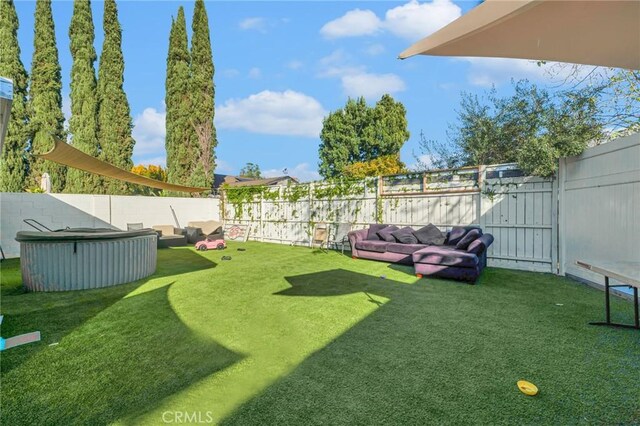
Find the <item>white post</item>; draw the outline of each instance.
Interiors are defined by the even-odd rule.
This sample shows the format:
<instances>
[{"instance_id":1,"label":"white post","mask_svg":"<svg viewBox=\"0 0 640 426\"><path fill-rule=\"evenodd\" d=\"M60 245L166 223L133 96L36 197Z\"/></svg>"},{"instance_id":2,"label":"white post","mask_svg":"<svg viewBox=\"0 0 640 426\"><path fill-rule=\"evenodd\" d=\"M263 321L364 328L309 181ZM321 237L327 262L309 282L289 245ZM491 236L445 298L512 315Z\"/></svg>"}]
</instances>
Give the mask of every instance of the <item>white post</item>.
<instances>
[{"instance_id":1,"label":"white post","mask_svg":"<svg viewBox=\"0 0 640 426\"><path fill-rule=\"evenodd\" d=\"M555 207L557 219L556 229L557 227L557 240L553 242L557 247L557 254L558 274L564 277L566 269L565 261L566 259L566 232L565 219L566 221L565 210L563 204L565 201L566 165L566 158L560 158L558 171L557 198L557 202Z\"/></svg>"}]
</instances>

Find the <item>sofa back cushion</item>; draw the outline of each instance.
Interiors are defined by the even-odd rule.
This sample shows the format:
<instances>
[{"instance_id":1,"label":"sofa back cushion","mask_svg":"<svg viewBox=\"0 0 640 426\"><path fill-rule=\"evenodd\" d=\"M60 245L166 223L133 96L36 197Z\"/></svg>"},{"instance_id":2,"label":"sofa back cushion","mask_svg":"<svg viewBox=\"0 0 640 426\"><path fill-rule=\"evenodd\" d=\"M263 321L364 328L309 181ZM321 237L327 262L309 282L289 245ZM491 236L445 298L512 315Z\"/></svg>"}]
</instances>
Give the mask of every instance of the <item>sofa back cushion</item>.
<instances>
[{"instance_id":1,"label":"sofa back cushion","mask_svg":"<svg viewBox=\"0 0 640 426\"><path fill-rule=\"evenodd\" d=\"M472 253L479 256L491 245L495 238L490 234L483 234L483 235L471 242L467 248L467 253Z\"/></svg>"},{"instance_id":2,"label":"sofa back cushion","mask_svg":"<svg viewBox=\"0 0 640 426\"><path fill-rule=\"evenodd\" d=\"M431 223L413 232L419 243L423 244L432 245L443 245L446 237L435 225L431 224Z\"/></svg>"},{"instance_id":3,"label":"sofa back cushion","mask_svg":"<svg viewBox=\"0 0 640 426\"><path fill-rule=\"evenodd\" d=\"M155 231L159 231L161 236L168 236L173 235L175 234L173 225L155 225L152 227Z\"/></svg>"},{"instance_id":4,"label":"sofa back cushion","mask_svg":"<svg viewBox=\"0 0 640 426\"><path fill-rule=\"evenodd\" d=\"M370 224L369 228L368 229L366 240L380 241L381 240L377 233L379 231L384 228L388 226L387 224Z\"/></svg>"},{"instance_id":5,"label":"sofa back cushion","mask_svg":"<svg viewBox=\"0 0 640 426\"><path fill-rule=\"evenodd\" d=\"M380 239L387 242L391 242L394 243L395 239L392 233L400 228L394 225L390 225L382 229L377 233Z\"/></svg>"},{"instance_id":6,"label":"sofa back cushion","mask_svg":"<svg viewBox=\"0 0 640 426\"><path fill-rule=\"evenodd\" d=\"M417 244L418 242L417 238L413 234L413 229L408 226L395 231L391 233L399 243L408 244Z\"/></svg>"},{"instance_id":7,"label":"sofa back cushion","mask_svg":"<svg viewBox=\"0 0 640 426\"><path fill-rule=\"evenodd\" d=\"M465 235L456 245L455 248L459 250L467 250L468 246L475 240L479 238L481 236L479 231L477 229L473 229L468 232Z\"/></svg>"}]
</instances>

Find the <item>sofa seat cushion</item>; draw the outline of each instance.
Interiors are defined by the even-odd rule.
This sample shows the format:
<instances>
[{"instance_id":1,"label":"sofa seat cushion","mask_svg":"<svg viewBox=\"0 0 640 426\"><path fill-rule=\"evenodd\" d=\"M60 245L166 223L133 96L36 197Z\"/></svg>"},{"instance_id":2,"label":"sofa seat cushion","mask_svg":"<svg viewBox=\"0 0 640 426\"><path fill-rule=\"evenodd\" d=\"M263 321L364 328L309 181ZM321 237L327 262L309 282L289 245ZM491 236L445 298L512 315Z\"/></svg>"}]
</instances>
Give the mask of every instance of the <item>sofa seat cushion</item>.
<instances>
[{"instance_id":1,"label":"sofa seat cushion","mask_svg":"<svg viewBox=\"0 0 640 426\"><path fill-rule=\"evenodd\" d=\"M386 251L390 252L409 255L428 246L421 244L414 244L394 243L390 243L387 247Z\"/></svg>"},{"instance_id":2,"label":"sofa seat cushion","mask_svg":"<svg viewBox=\"0 0 640 426\"><path fill-rule=\"evenodd\" d=\"M356 242L355 246L357 250L372 251L382 253L386 252L387 250L388 243L384 241L364 240Z\"/></svg>"},{"instance_id":3,"label":"sofa seat cushion","mask_svg":"<svg viewBox=\"0 0 640 426\"><path fill-rule=\"evenodd\" d=\"M440 246L429 246L413 253L413 262L416 263L431 264L447 266L466 267L472 268L477 266L479 262L478 258L475 254L457 250L452 247Z\"/></svg>"}]
</instances>

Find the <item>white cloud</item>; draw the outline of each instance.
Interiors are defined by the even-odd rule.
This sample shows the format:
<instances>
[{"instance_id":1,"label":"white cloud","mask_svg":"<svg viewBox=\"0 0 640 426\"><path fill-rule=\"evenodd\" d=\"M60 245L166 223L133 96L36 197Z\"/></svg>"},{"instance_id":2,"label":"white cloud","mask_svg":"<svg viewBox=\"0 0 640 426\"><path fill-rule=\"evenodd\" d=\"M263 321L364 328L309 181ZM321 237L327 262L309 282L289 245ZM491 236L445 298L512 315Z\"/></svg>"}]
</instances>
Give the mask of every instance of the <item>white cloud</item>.
<instances>
[{"instance_id":1,"label":"white cloud","mask_svg":"<svg viewBox=\"0 0 640 426\"><path fill-rule=\"evenodd\" d=\"M227 69L225 69L219 72L225 77L232 78L233 78L237 77L240 73L237 69L231 68Z\"/></svg>"},{"instance_id":2,"label":"white cloud","mask_svg":"<svg viewBox=\"0 0 640 426\"><path fill-rule=\"evenodd\" d=\"M412 0L404 5L396 7L387 11L385 15L384 27L397 36L413 41L418 40L436 31L461 16L461 9L450 0L435 0L431 2L420 3L416 0Z\"/></svg>"},{"instance_id":3,"label":"white cloud","mask_svg":"<svg viewBox=\"0 0 640 426\"><path fill-rule=\"evenodd\" d=\"M363 96L366 98L377 98L386 93L390 94L402 91L406 89L404 81L398 76L394 74L383 74L362 73L346 75L341 78L344 91L347 95L354 97Z\"/></svg>"},{"instance_id":4,"label":"white cloud","mask_svg":"<svg viewBox=\"0 0 640 426\"><path fill-rule=\"evenodd\" d=\"M320 60L320 70L317 76L325 78L340 78L343 90L346 95L354 97L364 96L366 98L375 98L387 93L391 94L405 90L406 86L403 80L394 73L380 74L368 72L365 66L353 64L350 56L342 50L338 49Z\"/></svg>"},{"instance_id":5,"label":"white cloud","mask_svg":"<svg viewBox=\"0 0 640 426\"><path fill-rule=\"evenodd\" d=\"M318 74L319 77L339 77L350 74L362 73L366 71L366 67L353 64L351 56L341 49L337 49L329 55L320 59L320 70Z\"/></svg>"},{"instance_id":6,"label":"white cloud","mask_svg":"<svg viewBox=\"0 0 640 426\"><path fill-rule=\"evenodd\" d=\"M425 168L431 168L434 166L433 161L433 156L426 154L418 156L415 162L407 166L408 170L415 171L420 171Z\"/></svg>"},{"instance_id":7,"label":"white cloud","mask_svg":"<svg viewBox=\"0 0 640 426\"><path fill-rule=\"evenodd\" d=\"M296 178L302 182L314 181L320 179L320 174L315 170L311 170L309 163L301 163L293 167L284 167L277 169L269 169L262 172L263 176L268 177L272 177L281 176L284 174L283 170L287 168L288 175Z\"/></svg>"},{"instance_id":8,"label":"white cloud","mask_svg":"<svg viewBox=\"0 0 640 426\"><path fill-rule=\"evenodd\" d=\"M469 83L474 85L486 87L508 83L513 79L517 81L522 79L526 79L534 81L543 81L547 83L559 83L572 76L577 80L587 77L594 68L589 66L579 66L577 69L570 65L554 62L548 62L540 67L537 63L537 61L525 59L470 57L455 59L458 60L463 60L471 64L468 71L467 78Z\"/></svg>"},{"instance_id":9,"label":"white cloud","mask_svg":"<svg viewBox=\"0 0 640 426\"><path fill-rule=\"evenodd\" d=\"M165 134L166 136L165 126L166 112L157 110L152 107L144 109L142 113L135 117L132 135L136 142L133 154L136 163L155 164L165 164Z\"/></svg>"},{"instance_id":10,"label":"white cloud","mask_svg":"<svg viewBox=\"0 0 640 426\"><path fill-rule=\"evenodd\" d=\"M68 94L64 94L62 98L62 111L66 121L70 120L71 114L71 102L70 97Z\"/></svg>"},{"instance_id":11,"label":"white cloud","mask_svg":"<svg viewBox=\"0 0 640 426\"><path fill-rule=\"evenodd\" d=\"M214 172L220 174L232 174L234 170L233 166L221 159L216 159L215 162L216 163L215 170Z\"/></svg>"},{"instance_id":12,"label":"white cloud","mask_svg":"<svg viewBox=\"0 0 640 426\"><path fill-rule=\"evenodd\" d=\"M135 164L152 165L158 165L164 167L166 167L166 156L158 156L156 157L147 157L142 159L138 161L134 161Z\"/></svg>"},{"instance_id":13,"label":"white cloud","mask_svg":"<svg viewBox=\"0 0 640 426\"><path fill-rule=\"evenodd\" d=\"M302 62L298 60L290 60L285 66L290 69L293 70L297 70L303 67L304 66L303 62Z\"/></svg>"},{"instance_id":14,"label":"white cloud","mask_svg":"<svg viewBox=\"0 0 640 426\"><path fill-rule=\"evenodd\" d=\"M375 13L370 10L353 9L341 17L327 23L321 28L320 33L326 38L332 39L335 38L361 36L374 34L380 30L382 23Z\"/></svg>"},{"instance_id":15,"label":"white cloud","mask_svg":"<svg viewBox=\"0 0 640 426\"><path fill-rule=\"evenodd\" d=\"M311 137L318 137L322 126L322 120L327 113L319 102L314 98L299 92L289 90L282 92L277 92L266 90L242 99L229 99L216 109L216 125L220 128L245 130L254 133Z\"/></svg>"},{"instance_id":16,"label":"white cloud","mask_svg":"<svg viewBox=\"0 0 640 426\"><path fill-rule=\"evenodd\" d=\"M254 67L249 70L248 77L252 79L260 79L262 75L260 68L256 67Z\"/></svg>"},{"instance_id":17,"label":"white cloud","mask_svg":"<svg viewBox=\"0 0 640 426\"><path fill-rule=\"evenodd\" d=\"M384 45L377 43L376 44L372 44L368 46L364 49L365 53L371 56L376 56L381 54L385 52L386 49L385 49Z\"/></svg>"},{"instance_id":18,"label":"white cloud","mask_svg":"<svg viewBox=\"0 0 640 426\"><path fill-rule=\"evenodd\" d=\"M412 0L405 4L386 11L384 20L380 19L373 11L357 9L349 11L342 16L325 24L319 32L326 38L334 38L373 35L383 30L387 30L397 36L413 41L420 39L432 33L461 16L461 9L450 0L437 0L421 3L416 0Z\"/></svg>"},{"instance_id":19,"label":"white cloud","mask_svg":"<svg viewBox=\"0 0 640 426\"><path fill-rule=\"evenodd\" d=\"M267 26L267 22L265 18L261 17L251 17L243 20L238 24L239 28L243 30L255 30L261 32L266 32Z\"/></svg>"},{"instance_id":20,"label":"white cloud","mask_svg":"<svg viewBox=\"0 0 640 426\"><path fill-rule=\"evenodd\" d=\"M468 57L463 59L471 64L467 77L470 84L485 87L507 83L512 79L518 80L521 79L541 80L545 78L545 68L537 65L535 61L520 59L496 58L476 58Z\"/></svg>"}]
</instances>

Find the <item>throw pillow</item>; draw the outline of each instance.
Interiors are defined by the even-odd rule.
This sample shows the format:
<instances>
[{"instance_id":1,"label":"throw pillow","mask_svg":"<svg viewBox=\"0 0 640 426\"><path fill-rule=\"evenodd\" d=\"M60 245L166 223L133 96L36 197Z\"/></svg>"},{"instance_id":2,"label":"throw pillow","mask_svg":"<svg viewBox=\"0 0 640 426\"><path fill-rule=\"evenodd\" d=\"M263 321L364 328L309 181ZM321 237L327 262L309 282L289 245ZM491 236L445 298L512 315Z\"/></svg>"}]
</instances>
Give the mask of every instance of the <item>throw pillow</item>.
<instances>
[{"instance_id":1,"label":"throw pillow","mask_svg":"<svg viewBox=\"0 0 640 426\"><path fill-rule=\"evenodd\" d=\"M472 229L457 243L455 248L459 250L467 250L468 247L472 242L480 237L480 232L476 229Z\"/></svg>"},{"instance_id":2,"label":"throw pillow","mask_svg":"<svg viewBox=\"0 0 640 426\"><path fill-rule=\"evenodd\" d=\"M379 236L378 237L377 232L384 228L388 226L387 224L370 224L367 234L367 236L366 240L381 240Z\"/></svg>"},{"instance_id":3,"label":"throw pillow","mask_svg":"<svg viewBox=\"0 0 640 426\"><path fill-rule=\"evenodd\" d=\"M453 227L449 232L447 240L445 242L446 245L454 245L454 246L465 236L468 231L468 230L463 227Z\"/></svg>"},{"instance_id":4,"label":"throw pillow","mask_svg":"<svg viewBox=\"0 0 640 426\"><path fill-rule=\"evenodd\" d=\"M387 242L395 242L395 237L391 234L395 231L399 230L400 228L394 225L390 225L382 229L377 233L381 240L383 240Z\"/></svg>"},{"instance_id":5,"label":"throw pillow","mask_svg":"<svg viewBox=\"0 0 640 426\"><path fill-rule=\"evenodd\" d=\"M413 229L410 227L405 227L395 231L391 233L399 243L408 244L417 244L418 242L417 238L413 235Z\"/></svg>"},{"instance_id":6,"label":"throw pillow","mask_svg":"<svg viewBox=\"0 0 640 426\"><path fill-rule=\"evenodd\" d=\"M445 235L434 225L431 223L413 232L419 243L423 244L434 245L442 245L445 240Z\"/></svg>"},{"instance_id":7,"label":"throw pillow","mask_svg":"<svg viewBox=\"0 0 640 426\"><path fill-rule=\"evenodd\" d=\"M477 239L470 243L468 247L467 246L467 251L468 253L472 253L478 255L486 249L486 244L483 238L477 238Z\"/></svg>"}]
</instances>

